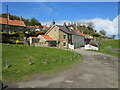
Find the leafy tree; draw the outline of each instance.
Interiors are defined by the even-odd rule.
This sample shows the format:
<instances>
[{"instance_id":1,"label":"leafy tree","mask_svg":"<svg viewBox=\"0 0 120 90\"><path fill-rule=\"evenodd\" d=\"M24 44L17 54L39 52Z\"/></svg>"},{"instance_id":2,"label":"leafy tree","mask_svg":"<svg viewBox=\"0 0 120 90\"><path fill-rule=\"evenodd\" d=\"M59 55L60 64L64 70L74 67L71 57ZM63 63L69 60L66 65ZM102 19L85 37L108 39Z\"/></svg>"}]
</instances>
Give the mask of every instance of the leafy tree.
<instances>
[{"instance_id":1,"label":"leafy tree","mask_svg":"<svg viewBox=\"0 0 120 90\"><path fill-rule=\"evenodd\" d=\"M101 30L100 32L102 35L106 35L106 31L105 30Z\"/></svg>"},{"instance_id":2,"label":"leafy tree","mask_svg":"<svg viewBox=\"0 0 120 90\"><path fill-rule=\"evenodd\" d=\"M101 35L98 33L93 33L92 36L95 37L99 37Z\"/></svg>"},{"instance_id":3,"label":"leafy tree","mask_svg":"<svg viewBox=\"0 0 120 90\"><path fill-rule=\"evenodd\" d=\"M30 23L31 23L31 27L32 26L38 25L41 26L41 23L36 20L35 18L31 18Z\"/></svg>"},{"instance_id":4,"label":"leafy tree","mask_svg":"<svg viewBox=\"0 0 120 90\"><path fill-rule=\"evenodd\" d=\"M43 27L41 24L39 28L42 29Z\"/></svg>"},{"instance_id":5,"label":"leafy tree","mask_svg":"<svg viewBox=\"0 0 120 90\"><path fill-rule=\"evenodd\" d=\"M93 29L95 27L93 22L87 22L86 24L88 27Z\"/></svg>"}]
</instances>

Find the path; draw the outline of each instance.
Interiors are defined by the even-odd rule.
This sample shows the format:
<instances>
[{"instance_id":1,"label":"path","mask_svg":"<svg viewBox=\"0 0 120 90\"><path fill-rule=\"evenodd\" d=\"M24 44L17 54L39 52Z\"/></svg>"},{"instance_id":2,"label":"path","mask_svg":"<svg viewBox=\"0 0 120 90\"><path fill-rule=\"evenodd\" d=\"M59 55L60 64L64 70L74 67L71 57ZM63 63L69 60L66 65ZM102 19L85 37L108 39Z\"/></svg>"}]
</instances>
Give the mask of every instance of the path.
<instances>
[{"instance_id":1,"label":"path","mask_svg":"<svg viewBox=\"0 0 120 90\"><path fill-rule=\"evenodd\" d=\"M28 82L20 82L14 85L15 84L11 84L10 87L27 88L61 88L117 88L118 86L118 58L113 56L108 55L96 52L88 51L86 51L82 48L78 49L73 50L83 55L83 60L74 67L72 69L66 70L50 76L35 76L37 77L33 80Z\"/></svg>"}]
</instances>

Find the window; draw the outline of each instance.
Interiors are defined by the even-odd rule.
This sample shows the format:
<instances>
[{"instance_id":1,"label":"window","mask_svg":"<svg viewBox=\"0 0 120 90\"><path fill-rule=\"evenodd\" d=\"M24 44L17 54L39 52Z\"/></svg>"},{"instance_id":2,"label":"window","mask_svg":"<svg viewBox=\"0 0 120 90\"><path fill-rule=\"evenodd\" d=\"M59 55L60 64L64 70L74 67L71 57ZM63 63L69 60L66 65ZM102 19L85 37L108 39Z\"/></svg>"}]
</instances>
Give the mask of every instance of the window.
<instances>
[{"instance_id":1,"label":"window","mask_svg":"<svg viewBox=\"0 0 120 90\"><path fill-rule=\"evenodd\" d=\"M63 46L66 46L66 43L64 41Z\"/></svg>"},{"instance_id":2,"label":"window","mask_svg":"<svg viewBox=\"0 0 120 90\"><path fill-rule=\"evenodd\" d=\"M56 29L53 31L56 32Z\"/></svg>"},{"instance_id":3,"label":"window","mask_svg":"<svg viewBox=\"0 0 120 90\"><path fill-rule=\"evenodd\" d=\"M66 39L66 35L63 35L63 39Z\"/></svg>"},{"instance_id":4,"label":"window","mask_svg":"<svg viewBox=\"0 0 120 90\"><path fill-rule=\"evenodd\" d=\"M22 29L22 27L18 27L18 29Z\"/></svg>"}]
</instances>

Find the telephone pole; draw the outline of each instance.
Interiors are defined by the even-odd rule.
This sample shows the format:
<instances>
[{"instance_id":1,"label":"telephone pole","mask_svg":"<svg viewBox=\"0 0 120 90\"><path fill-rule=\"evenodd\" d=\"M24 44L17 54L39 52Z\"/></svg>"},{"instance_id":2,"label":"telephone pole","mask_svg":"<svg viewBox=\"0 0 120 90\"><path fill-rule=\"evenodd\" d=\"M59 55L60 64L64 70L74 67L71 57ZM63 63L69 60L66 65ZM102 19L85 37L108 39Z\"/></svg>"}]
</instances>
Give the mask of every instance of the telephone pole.
<instances>
[{"instance_id":1,"label":"telephone pole","mask_svg":"<svg viewBox=\"0 0 120 90\"><path fill-rule=\"evenodd\" d=\"M6 5L7 17L7 28L8 26L8 5Z\"/></svg>"},{"instance_id":2,"label":"telephone pole","mask_svg":"<svg viewBox=\"0 0 120 90\"><path fill-rule=\"evenodd\" d=\"M9 30L8 27L9 29L8 22L9 17L8 14L8 5L6 5L6 9L7 15L7 31L9 34ZM7 37L8 39L8 35L7 33Z\"/></svg>"}]
</instances>

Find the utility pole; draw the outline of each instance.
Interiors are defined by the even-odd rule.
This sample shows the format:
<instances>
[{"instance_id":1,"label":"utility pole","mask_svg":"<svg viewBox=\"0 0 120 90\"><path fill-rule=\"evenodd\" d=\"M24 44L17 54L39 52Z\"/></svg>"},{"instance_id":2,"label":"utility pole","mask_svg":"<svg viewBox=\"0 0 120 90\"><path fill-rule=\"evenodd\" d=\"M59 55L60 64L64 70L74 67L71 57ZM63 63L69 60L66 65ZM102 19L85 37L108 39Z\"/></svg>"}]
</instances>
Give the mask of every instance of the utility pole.
<instances>
[{"instance_id":1,"label":"utility pole","mask_svg":"<svg viewBox=\"0 0 120 90\"><path fill-rule=\"evenodd\" d=\"M6 5L7 17L7 27L8 25L8 5Z\"/></svg>"},{"instance_id":2,"label":"utility pole","mask_svg":"<svg viewBox=\"0 0 120 90\"><path fill-rule=\"evenodd\" d=\"M7 15L7 30L9 33L8 26L8 5L6 5L6 9ZM7 36L8 36L8 35L7 34Z\"/></svg>"}]
</instances>

